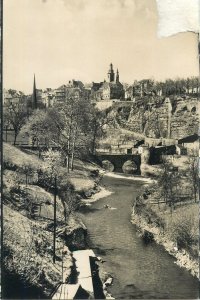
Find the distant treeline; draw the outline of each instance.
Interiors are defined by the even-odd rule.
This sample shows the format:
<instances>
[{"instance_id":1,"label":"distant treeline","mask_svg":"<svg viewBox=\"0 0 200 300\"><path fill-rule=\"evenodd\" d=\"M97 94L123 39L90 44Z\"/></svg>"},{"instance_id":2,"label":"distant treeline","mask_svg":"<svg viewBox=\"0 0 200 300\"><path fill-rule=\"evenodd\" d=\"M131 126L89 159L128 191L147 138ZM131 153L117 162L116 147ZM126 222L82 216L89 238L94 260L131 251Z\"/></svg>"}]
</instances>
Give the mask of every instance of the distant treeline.
<instances>
[{"instance_id":1,"label":"distant treeline","mask_svg":"<svg viewBox=\"0 0 200 300\"><path fill-rule=\"evenodd\" d=\"M168 79L162 82L160 81L156 81L152 79L146 79L138 81L136 79L132 85L124 84L126 90L131 88L133 95L150 94L169 96L172 95L194 94L198 94L200 85L200 82L199 77L189 77L185 79L181 78L179 78L172 80L173 79Z\"/></svg>"}]
</instances>

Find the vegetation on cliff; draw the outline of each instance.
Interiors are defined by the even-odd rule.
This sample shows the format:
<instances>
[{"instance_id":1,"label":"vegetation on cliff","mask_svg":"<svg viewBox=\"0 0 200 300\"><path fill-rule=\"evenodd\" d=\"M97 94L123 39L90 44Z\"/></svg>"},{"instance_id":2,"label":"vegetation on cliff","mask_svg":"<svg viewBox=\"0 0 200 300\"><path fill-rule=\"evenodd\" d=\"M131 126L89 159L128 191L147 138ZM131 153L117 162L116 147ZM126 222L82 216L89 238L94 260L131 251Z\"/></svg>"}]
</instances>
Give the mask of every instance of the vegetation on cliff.
<instances>
[{"instance_id":1,"label":"vegetation on cliff","mask_svg":"<svg viewBox=\"0 0 200 300\"><path fill-rule=\"evenodd\" d=\"M172 95L167 98L163 96L147 95L142 96L136 96L133 101L118 104L118 103L114 104L108 111L109 115L114 116L115 122L114 126L110 127L121 128L149 137L156 138L162 137L164 138L169 137L178 139L198 132L198 125L199 121L198 110L198 98L194 96L188 96L180 95L182 96Z\"/></svg>"}]
</instances>

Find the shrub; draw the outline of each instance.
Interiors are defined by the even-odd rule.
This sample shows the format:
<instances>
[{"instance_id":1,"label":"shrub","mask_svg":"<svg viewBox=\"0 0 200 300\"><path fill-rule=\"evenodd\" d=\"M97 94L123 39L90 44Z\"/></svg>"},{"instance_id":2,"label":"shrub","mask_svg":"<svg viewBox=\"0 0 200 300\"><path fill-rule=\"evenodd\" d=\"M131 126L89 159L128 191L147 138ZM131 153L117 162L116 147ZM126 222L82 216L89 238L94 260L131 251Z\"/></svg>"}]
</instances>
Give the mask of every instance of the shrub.
<instances>
[{"instance_id":1,"label":"shrub","mask_svg":"<svg viewBox=\"0 0 200 300\"><path fill-rule=\"evenodd\" d=\"M196 223L195 219L192 215L186 216L187 215L183 215L178 218L177 218L169 225L168 230L168 234L171 239L175 242L177 243L178 248L187 248L194 244L198 243L198 239L196 235Z\"/></svg>"}]
</instances>

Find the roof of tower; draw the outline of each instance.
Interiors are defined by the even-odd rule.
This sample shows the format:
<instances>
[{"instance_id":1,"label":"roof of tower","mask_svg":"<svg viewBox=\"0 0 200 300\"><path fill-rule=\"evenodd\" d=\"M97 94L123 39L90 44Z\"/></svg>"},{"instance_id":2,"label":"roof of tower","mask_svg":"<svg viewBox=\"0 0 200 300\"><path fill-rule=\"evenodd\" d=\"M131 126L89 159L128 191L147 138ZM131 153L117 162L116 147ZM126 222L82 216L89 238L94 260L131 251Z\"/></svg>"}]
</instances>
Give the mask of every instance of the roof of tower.
<instances>
[{"instance_id":1,"label":"roof of tower","mask_svg":"<svg viewBox=\"0 0 200 300\"><path fill-rule=\"evenodd\" d=\"M111 62L110 65L109 72L112 71L113 71L113 64Z\"/></svg>"}]
</instances>

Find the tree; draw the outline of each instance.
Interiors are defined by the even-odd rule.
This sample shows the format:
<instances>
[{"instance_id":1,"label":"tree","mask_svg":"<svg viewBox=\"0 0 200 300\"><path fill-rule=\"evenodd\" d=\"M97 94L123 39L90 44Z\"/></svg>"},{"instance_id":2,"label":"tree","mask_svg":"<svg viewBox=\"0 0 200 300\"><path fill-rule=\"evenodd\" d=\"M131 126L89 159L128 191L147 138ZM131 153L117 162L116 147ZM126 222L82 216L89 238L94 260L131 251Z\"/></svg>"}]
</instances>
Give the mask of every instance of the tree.
<instances>
[{"instance_id":1,"label":"tree","mask_svg":"<svg viewBox=\"0 0 200 300\"><path fill-rule=\"evenodd\" d=\"M11 96L13 96L17 94L17 90L11 89L8 90L8 91Z\"/></svg>"},{"instance_id":2,"label":"tree","mask_svg":"<svg viewBox=\"0 0 200 300\"><path fill-rule=\"evenodd\" d=\"M32 115L31 115L22 129L21 132L31 138L32 142L32 146L37 146L39 153L39 158L41 153L41 149L44 145L47 146L49 145L50 139L49 133L51 128L51 125L52 121L47 117L47 113L43 113L45 111L35 110Z\"/></svg>"},{"instance_id":3,"label":"tree","mask_svg":"<svg viewBox=\"0 0 200 300\"><path fill-rule=\"evenodd\" d=\"M188 95L190 91L190 78L187 78L186 81L186 88Z\"/></svg>"},{"instance_id":4,"label":"tree","mask_svg":"<svg viewBox=\"0 0 200 300\"><path fill-rule=\"evenodd\" d=\"M158 184L161 188L161 193L163 197L166 204L169 205L171 213L175 207L175 203L177 196L177 186L179 181L179 177L177 172L175 171L174 170L172 165L168 162L164 160L162 164L162 170L159 175L158 182Z\"/></svg>"},{"instance_id":5,"label":"tree","mask_svg":"<svg viewBox=\"0 0 200 300\"><path fill-rule=\"evenodd\" d=\"M70 167L73 171L74 158L76 154L80 155L87 149L90 142L89 135L89 126L90 108L90 104L87 98L81 97L77 97L73 96L67 97L64 103L59 104L53 109L49 112L51 116L56 114L57 118L54 118L57 134L59 138L57 141L53 140L55 144L59 145L61 151L64 158L64 163L69 173Z\"/></svg>"},{"instance_id":6,"label":"tree","mask_svg":"<svg viewBox=\"0 0 200 300\"><path fill-rule=\"evenodd\" d=\"M71 140L70 147L71 161L70 165L72 172L73 170L74 158L77 154L80 158L80 156L89 152L90 144L90 137L89 133L90 129L89 127L90 121L90 105L91 105L87 98L82 97L78 99L74 98L75 99L69 99L69 101L67 101L68 107L69 108L70 107L71 133ZM69 102L70 101L71 105L69 107Z\"/></svg>"},{"instance_id":7,"label":"tree","mask_svg":"<svg viewBox=\"0 0 200 300\"><path fill-rule=\"evenodd\" d=\"M94 107L92 107L90 113L90 123L89 123L91 139L91 153L94 154L95 154L96 144L97 146L97 140L105 133L105 129L106 125L110 125L112 123L113 119L106 111L101 111L97 109Z\"/></svg>"},{"instance_id":8,"label":"tree","mask_svg":"<svg viewBox=\"0 0 200 300\"><path fill-rule=\"evenodd\" d=\"M88 145L90 141L88 136L89 130L89 121L90 113L89 101L84 98L78 97L73 96L75 95L67 95L65 101L65 102L55 105L55 107L48 109L46 112L38 110L34 111L34 112L27 123L23 128L23 132L32 138L33 145L36 145L40 152L42 146L44 146L48 149L55 147L61 152L64 164L68 171L73 169L74 158L76 154L81 155L85 149L89 149Z\"/></svg>"},{"instance_id":9,"label":"tree","mask_svg":"<svg viewBox=\"0 0 200 300\"><path fill-rule=\"evenodd\" d=\"M192 190L192 194L194 198L195 204L198 200L199 186L199 160L197 156L193 155L193 156L188 157L188 162L187 160L188 167L188 171L187 171L189 182L191 186Z\"/></svg>"},{"instance_id":10,"label":"tree","mask_svg":"<svg viewBox=\"0 0 200 300\"><path fill-rule=\"evenodd\" d=\"M19 133L21 129L25 123L27 118L27 114L25 105L16 104L10 103L9 105L4 107L4 123L8 123L9 124L13 127L14 133L14 145L16 144L16 140Z\"/></svg>"}]
</instances>

